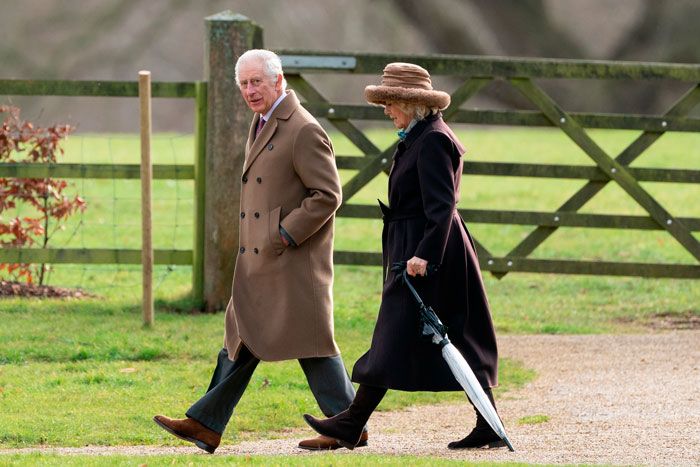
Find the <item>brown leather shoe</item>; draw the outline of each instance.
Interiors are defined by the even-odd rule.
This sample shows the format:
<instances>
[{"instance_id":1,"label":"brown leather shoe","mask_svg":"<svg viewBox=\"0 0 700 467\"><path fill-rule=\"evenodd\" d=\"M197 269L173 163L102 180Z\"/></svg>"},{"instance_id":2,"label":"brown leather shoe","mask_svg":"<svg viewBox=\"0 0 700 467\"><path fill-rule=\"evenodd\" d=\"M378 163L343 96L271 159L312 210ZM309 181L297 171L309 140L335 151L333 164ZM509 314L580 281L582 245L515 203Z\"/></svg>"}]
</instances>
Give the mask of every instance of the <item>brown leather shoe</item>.
<instances>
[{"instance_id":1,"label":"brown leather shoe","mask_svg":"<svg viewBox=\"0 0 700 467\"><path fill-rule=\"evenodd\" d=\"M318 451L316 450L335 450L343 447L333 438L321 435L320 435L315 438L303 440L299 442L298 447L302 449ZM368 445L368 434L366 431L362 433L359 443L354 447L363 447Z\"/></svg>"},{"instance_id":2,"label":"brown leather shoe","mask_svg":"<svg viewBox=\"0 0 700 467\"><path fill-rule=\"evenodd\" d=\"M156 415L153 419L157 424L170 433L182 439L193 443L198 447L212 454L220 444L221 435L206 427L196 420L191 418L179 419L172 419L168 417L160 415Z\"/></svg>"}]
</instances>

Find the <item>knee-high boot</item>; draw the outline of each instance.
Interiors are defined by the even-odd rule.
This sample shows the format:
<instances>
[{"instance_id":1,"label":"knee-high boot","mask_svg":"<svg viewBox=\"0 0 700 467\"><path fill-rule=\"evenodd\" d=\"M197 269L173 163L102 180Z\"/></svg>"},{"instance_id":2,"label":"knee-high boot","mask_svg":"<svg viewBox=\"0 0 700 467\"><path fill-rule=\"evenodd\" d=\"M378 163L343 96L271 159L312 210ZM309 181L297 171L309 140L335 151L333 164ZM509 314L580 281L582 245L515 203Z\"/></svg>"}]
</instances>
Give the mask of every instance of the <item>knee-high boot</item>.
<instances>
[{"instance_id":1,"label":"knee-high boot","mask_svg":"<svg viewBox=\"0 0 700 467\"><path fill-rule=\"evenodd\" d=\"M498 436L478 410L474 408L476 413L477 419L475 428L467 436L461 440L449 443L447 448L454 449L466 449L481 448L485 447L492 448L502 447L506 446L505 442ZM492 392L490 388L483 388L495 410L496 407Z\"/></svg>"},{"instance_id":2,"label":"knee-high boot","mask_svg":"<svg viewBox=\"0 0 700 467\"><path fill-rule=\"evenodd\" d=\"M359 442L364 428L371 415L381 401L388 389L371 386L360 385L353 401L348 409L330 418L324 419L318 419L308 414L304 414L304 419L314 430L320 434L337 440L340 445L352 450Z\"/></svg>"}]
</instances>

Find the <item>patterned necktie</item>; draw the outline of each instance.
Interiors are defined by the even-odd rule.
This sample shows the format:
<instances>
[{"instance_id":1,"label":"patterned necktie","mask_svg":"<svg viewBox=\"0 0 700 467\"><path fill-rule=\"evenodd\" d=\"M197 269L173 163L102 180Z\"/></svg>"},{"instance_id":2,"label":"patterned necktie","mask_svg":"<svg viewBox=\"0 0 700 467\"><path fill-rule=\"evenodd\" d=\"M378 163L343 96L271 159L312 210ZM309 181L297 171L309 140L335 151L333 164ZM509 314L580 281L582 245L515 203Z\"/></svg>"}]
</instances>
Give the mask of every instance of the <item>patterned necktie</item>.
<instances>
[{"instance_id":1,"label":"patterned necktie","mask_svg":"<svg viewBox=\"0 0 700 467\"><path fill-rule=\"evenodd\" d=\"M266 122L261 116L259 119L255 134L256 140L262 129Z\"/></svg>"}]
</instances>

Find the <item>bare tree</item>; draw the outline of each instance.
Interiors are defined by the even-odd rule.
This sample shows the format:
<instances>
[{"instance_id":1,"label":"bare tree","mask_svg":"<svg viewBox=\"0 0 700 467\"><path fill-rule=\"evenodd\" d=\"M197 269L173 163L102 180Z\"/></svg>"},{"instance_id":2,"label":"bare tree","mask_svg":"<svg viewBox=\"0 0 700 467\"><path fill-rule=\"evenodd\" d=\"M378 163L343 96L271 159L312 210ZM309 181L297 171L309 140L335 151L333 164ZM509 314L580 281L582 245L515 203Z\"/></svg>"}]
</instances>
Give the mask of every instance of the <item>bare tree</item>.
<instances>
[{"instance_id":1,"label":"bare tree","mask_svg":"<svg viewBox=\"0 0 700 467\"><path fill-rule=\"evenodd\" d=\"M419 0L391 0L397 9L434 47L437 52L464 54L503 54L525 56L541 56L574 58L583 56L583 52L577 43L570 38L568 34L550 20L543 0L434 0L428 4ZM487 43L477 36L487 34L490 39Z\"/></svg>"}]
</instances>

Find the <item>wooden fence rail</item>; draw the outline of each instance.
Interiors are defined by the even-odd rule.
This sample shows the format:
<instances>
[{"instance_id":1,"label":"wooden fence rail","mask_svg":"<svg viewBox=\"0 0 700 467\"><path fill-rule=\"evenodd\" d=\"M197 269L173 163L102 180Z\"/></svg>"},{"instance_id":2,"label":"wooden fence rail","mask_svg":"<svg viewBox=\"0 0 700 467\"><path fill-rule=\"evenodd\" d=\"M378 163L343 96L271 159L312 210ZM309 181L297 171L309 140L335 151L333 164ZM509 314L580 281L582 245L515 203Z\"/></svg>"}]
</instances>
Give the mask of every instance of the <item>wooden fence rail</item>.
<instances>
[{"instance_id":1,"label":"wooden fence rail","mask_svg":"<svg viewBox=\"0 0 700 467\"><path fill-rule=\"evenodd\" d=\"M641 186L639 182L700 183L700 170L641 168L628 166L666 132L700 132L700 119L688 115L700 104L700 65L678 64L456 56L441 55L427 56L375 54L351 54L289 50L280 50L288 81L306 100L305 107L316 117L325 118L363 153L364 157L337 155L338 168L358 171L343 187L344 201L338 216L358 218L377 218L381 215L376 207L348 203L356 193L382 172L387 172L395 145L382 151L374 145L352 121L386 119L381 108L365 105L352 105L330 102L306 78L316 73L359 74L380 75L387 62L400 61L416 63L428 69L432 75L448 75L464 80L452 95L452 104L443 114L446 121L458 123L559 128L596 164L592 166L553 164L470 162L464 166L464 174L476 175L580 179L588 182L553 212L497 211L461 209L461 213L467 222L524 225L536 226L534 230L504 257L495 257L477 241L483 268L500 278L512 271L575 274L598 274L667 277L700 278L700 264L660 264L530 259L529 255L560 227L606 228L666 231L694 258L700 262L700 244L693 234L700 226L699 218L676 218ZM567 112L536 83L534 79L670 80L690 83L688 91L663 115L646 115ZM539 110L487 110L461 109L462 105L478 93L493 80L507 82ZM646 211L649 216L627 216L577 213L580 209L610 182L615 183ZM586 129L617 129L642 131L641 135L615 158L609 155L588 136ZM337 263L380 264L379 254L340 251L336 253Z\"/></svg>"},{"instance_id":2,"label":"wooden fence rail","mask_svg":"<svg viewBox=\"0 0 700 467\"><path fill-rule=\"evenodd\" d=\"M467 222L534 226L533 230L506 255L497 258L476 240L483 268L500 277L512 272L627 275L653 277L700 278L700 264L661 264L600 261L534 259L528 257L560 227L572 227L666 231L694 258L700 262L700 244L692 232L700 232L700 219L674 216L639 183L656 182L691 184L700 183L700 170L630 167L631 163L667 132L700 132L700 118L689 116L700 102L700 65L678 64L506 58L436 55L355 54L290 50L279 50L289 85L305 99L305 107L315 116L326 120L361 151L361 156L337 155L338 168L355 171L354 176L343 185L344 203L338 213L341 217L379 219L380 213L376 206L352 204L352 197L379 174L388 171L395 146L379 149L354 122L360 120L385 120L382 109L366 105L353 105L331 102L308 81L307 76L319 73L344 75L367 74L376 79L387 62L408 61L425 67L434 75L447 75L464 80L452 94L452 104L443 114L450 123L558 128L589 156L594 165L475 162L465 163L464 174L470 175L578 179L586 181L583 187L552 212L497 210L459 209ZM193 250L154 250L154 264L193 264L193 291L196 301L202 301L204 291L205 230L204 226L206 142L207 125L221 126L214 119L226 117L208 108L207 82L153 82L153 98L182 98L195 100L195 163L188 165L153 165L153 179L195 180L195 214ZM645 115L568 112L536 84L536 79L670 80L688 84L688 91L662 115ZM138 97L137 81L90 81L0 80L0 95ZM0 262L136 264L140 263L140 250L112 249L7 249L0 250ZM140 177L138 164L1 164L0 177L37 177L113 179L136 179ZM475 110L461 107L494 80L508 83L530 101L537 110ZM645 211L647 215L584 214L577 212L609 183L617 184ZM642 133L626 148L617 155L608 154L588 136L586 129L614 129L637 130ZM379 253L335 251L337 264L379 265L382 261Z\"/></svg>"},{"instance_id":3,"label":"wooden fence rail","mask_svg":"<svg viewBox=\"0 0 700 467\"><path fill-rule=\"evenodd\" d=\"M173 164L157 164L152 167L152 179L167 180L195 180L194 244L192 250L155 249L153 263L160 265L193 265L193 297L198 303L203 300L203 270L202 266L203 232L203 213L204 183L198 165L204 162L204 139L206 124L206 82L153 82L151 88L153 98L178 98L195 99L195 151L194 164L185 165ZM139 97L139 81L85 81L0 79L0 95L98 97ZM73 249L3 248L0 252L0 263L47 263L100 264L141 264L141 249L103 249L99 248ZM0 177L34 178L103 179L124 180L141 178L141 164L83 164L61 163L48 164L2 163L0 167Z\"/></svg>"}]
</instances>

